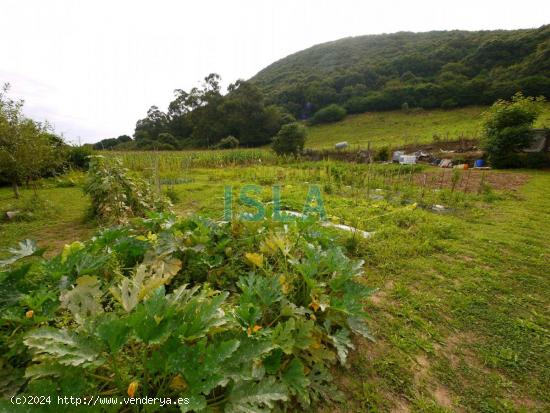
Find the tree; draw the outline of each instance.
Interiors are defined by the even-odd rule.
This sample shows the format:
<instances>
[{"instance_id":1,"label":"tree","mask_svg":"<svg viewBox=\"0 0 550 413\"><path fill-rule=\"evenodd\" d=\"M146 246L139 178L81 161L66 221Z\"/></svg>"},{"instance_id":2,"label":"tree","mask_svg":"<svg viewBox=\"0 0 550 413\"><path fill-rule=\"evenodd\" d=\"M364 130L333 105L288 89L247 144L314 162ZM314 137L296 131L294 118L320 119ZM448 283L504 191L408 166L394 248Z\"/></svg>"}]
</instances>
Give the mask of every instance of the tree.
<instances>
[{"instance_id":1,"label":"tree","mask_svg":"<svg viewBox=\"0 0 550 413\"><path fill-rule=\"evenodd\" d=\"M265 106L263 94L256 86L243 80L239 80L232 84L228 88L228 94L224 97L221 109L224 114L225 125L229 133L237 138L242 146L257 146L268 144L273 137L280 129L282 122L282 112L275 106Z\"/></svg>"},{"instance_id":2,"label":"tree","mask_svg":"<svg viewBox=\"0 0 550 413\"><path fill-rule=\"evenodd\" d=\"M513 96L511 101L499 100L493 104L491 108L483 114L483 129L484 135L482 141L482 146L492 164L497 167L502 167L506 166L510 158L514 156L520 150L529 146L532 140L533 136L532 128L534 123L541 111L541 104L545 98L524 97L522 93L518 93Z\"/></svg>"},{"instance_id":3,"label":"tree","mask_svg":"<svg viewBox=\"0 0 550 413\"><path fill-rule=\"evenodd\" d=\"M298 123L289 123L282 127L273 140L272 145L272 149L279 155L288 154L292 154L296 155L302 151L306 140L306 130L304 126Z\"/></svg>"},{"instance_id":4,"label":"tree","mask_svg":"<svg viewBox=\"0 0 550 413\"><path fill-rule=\"evenodd\" d=\"M132 140L132 138L130 136L126 135L120 135L117 139L118 142L121 143L131 142Z\"/></svg>"},{"instance_id":5,"label":"tree","mask_svg":"<svg viewBox=\"0 0 550 413\"><path fill-rule=\"evenodd\" d=\"M19 198L19 185L24 182L30 182L38 178L43 174L57 168L63 160L58 155L64 144L62 139L52 134L50 125L36 122L24 116L22 112L23 101L12 100L6 96L10 86L6 83L0 91L0 175L12 185L16 198Z\"/></svg>"},{"instance_id":6,"label":"tree","mask_svg":"<svg viewBox=\"0 0 550 413\"><path fill-rule=\"evenodd\" d=\"M110 138L104 139L98 142L93 145L93 149L98 150L119 149L121 144L127 144L132 141L132 138L127 135L121 135L117 138Z\"/></svg>"},{"instance_id":7,"label":"tree","mask_svg":"<svg viewBox=\"0 0 550 413\"><path fill-rule=\"evenodd\" d=\"M220 76L216 74L211 74L205 77L201 87L196 87L187 92L181 89L174 90L175 98L168 106L168 111L165 117L154 106L148 113L147 118L140 120L136 126L135 137L139 148L148 147L159 141L177 148L190 147L214 147L224 138L230 135L235 137L244 146L257 146L268 144L284 122L284 114L279 107L265 105L263 95L256 85L239 79L228 87L227 95L221 95ZM178 143L167 141L165 133L170 133Z\"/></svg>"},{"instance_id":8,"label":"tree","mask_svg":"<svg viewBox=\"0 0 550 413\"><path fill-rule=\"evenodd\" d=\"M336 104L332 104L325 107L316 112L310 121L314 124L333 122L337 122L345 118L346 114L346 110L342 107Z\"/></svg>"},{"instance_id":9,"label":"tree","mask_svg":"<svg viewBox=\"0 0 550 413\"><path fill-rule=\"evenodd\" d=\"M136 141L152 139L153 140L157 139L160 133L167 132L168 120L168 116L156 106L151 106L147 113L147 117L137 121L134 136Z\"/></svg>"}]
</instances>

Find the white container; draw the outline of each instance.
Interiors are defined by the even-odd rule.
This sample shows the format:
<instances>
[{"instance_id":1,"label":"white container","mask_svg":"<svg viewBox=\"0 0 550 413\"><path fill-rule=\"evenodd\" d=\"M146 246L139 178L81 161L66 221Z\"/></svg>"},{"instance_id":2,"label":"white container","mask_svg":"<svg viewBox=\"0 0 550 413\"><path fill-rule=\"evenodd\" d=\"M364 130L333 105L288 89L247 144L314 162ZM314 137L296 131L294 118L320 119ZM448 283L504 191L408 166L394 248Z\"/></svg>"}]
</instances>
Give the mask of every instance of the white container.
<instances>
[{"instance_id":1,"label":"white container","mask_svg":"<svg viewBox=\"0 0 550 413\"><path fill-rule=\"evenodd\" d=\"M411 165L416 164L416 156L414 155L401 155L399 159L399 163L403 165Z\"/></svg>"},{"instance_id":2,"label":"white container","mask_svg":"<svg viewBox=\"0 0 550 413\"><path fill-rule=\"evenodd\" d=\"M395 162L400 162L400 157L406 154L405 153L404 151L394 151L392 157L392 161Z\"/></svg>"},{"instance_id":3,"label":"white container","mask_svg":"<svg viewBox=\"0 0 550 413\"><path fill-rule=\"evenodd\" d=\"M345 149L349 146L347 141L343 141L335 144L335 149L337 150L341 150Z\"/></svg>"}]
</instances>

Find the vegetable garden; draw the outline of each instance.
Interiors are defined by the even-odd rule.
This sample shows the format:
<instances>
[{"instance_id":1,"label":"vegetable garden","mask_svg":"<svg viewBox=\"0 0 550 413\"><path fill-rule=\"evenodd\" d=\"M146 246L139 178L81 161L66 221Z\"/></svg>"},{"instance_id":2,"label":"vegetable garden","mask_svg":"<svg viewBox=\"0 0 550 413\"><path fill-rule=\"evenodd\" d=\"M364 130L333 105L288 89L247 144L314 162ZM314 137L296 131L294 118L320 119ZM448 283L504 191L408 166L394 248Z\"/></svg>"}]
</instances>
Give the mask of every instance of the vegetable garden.
<instances>
[{"instance_id":1,"label":"vegetable garden","mask_svg":"<svg viewBox=\"0 0 550 413\"><path fill-rule=\"evenodd\" d=\"M218 223L197 217L182 219L168 213L145 211L148 194L140 192L148 185L125 176L123 170L98 159L92 163L86 189L92 196L94 212L103 219L125 222L127 218L146 214L147 218L133 218L130 223L103 229L88 241L67 244L60 255L45 260L35 243L28 240L11 250L12 256L2 261L2 310L9 320L2 325L2 390L5 394L64 396L87 395L118 395L184 398L188 402L179 406L180 411L220 410L236 412L307 408L316 402L338 397L329 369L336 363L346 364L348 354L354 347L351 338L355 333L372 339L364 320L363 300L373 291L361 279L363 261L349 259L334 242L334 235L318 226L313 218L284 225L270 221ZM142 203L138 205L129 199L132 192ZM57 411L62 408L55 404L50 407Z\"/></svg>"},{"instance_id":2,"label":"vegetable garden","mask_svg":"<svg viewBox=\"0 0 550 413\"><path fill-rule=\"evenodd\" d=\"M49 205L47 210L31 209L14 222L1 222L2 244L13 248L0 256L0 364L0 411L208 411L212 412L293 411L390 411L404 406L412 411L545 411L545 319L546 208L547 173L443 171L423 166L349 164L335 161L301 162L288 158L236 161L241 150L236 150L220 162L216 151L196 162L184 163L185 153L128 153L119 163L110 156L93 158L88 176L77 173L39 181L33 189L22 188L20 204ZM368 239L336 227L322 226L314 216L285 223L273 221L272 187L280 186L283 210L301 211L309 185L320 186L328 218L335 224L348 225L373 234ZM235 216L251 211L236 194L251 181L264 187L254 198L266 206L266 218L253 223L242 219L222 223L224 186L233 185ZM1 200L3 208L17 208L6 187ZM58 397L81 397L81 405L58 403ZM82 405L83 399L104 402L99 406ZM140 404L136 401L156 398L164 403ZM12 396L28 403L16 405L10 401Z\"/></svg>"}]
</instances>

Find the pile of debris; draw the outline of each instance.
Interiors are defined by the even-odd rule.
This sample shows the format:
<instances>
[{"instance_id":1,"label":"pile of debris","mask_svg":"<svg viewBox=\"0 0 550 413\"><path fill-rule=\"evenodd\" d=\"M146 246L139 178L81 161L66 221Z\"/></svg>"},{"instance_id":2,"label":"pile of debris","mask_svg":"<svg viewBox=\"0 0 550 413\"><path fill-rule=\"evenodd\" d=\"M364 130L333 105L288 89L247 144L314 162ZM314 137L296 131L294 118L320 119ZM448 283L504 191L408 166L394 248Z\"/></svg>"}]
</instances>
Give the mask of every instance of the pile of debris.
<instances>
[{"instance_id":1,"label":"pile of debris","mask_svg":"<svg viewBox=\"0 0 550 413\"><path fill-rule=\"evenodd\" d=\"M422 162L443 168L468 169L471 167L479 169L490 169L485 165L485 161L479 156L480 154L476 153L477 157L473 159L468 159L456 157L454 158L448 156L449 153L455 153L455 151L447 151L439 150L447 156L443 157L437 156L427 150L417 150L415 153L408 154L404 151L394 151L392 157L392 162L398 163L405 165L415 164L418 162Z\"/></svg>"}]
</instances>

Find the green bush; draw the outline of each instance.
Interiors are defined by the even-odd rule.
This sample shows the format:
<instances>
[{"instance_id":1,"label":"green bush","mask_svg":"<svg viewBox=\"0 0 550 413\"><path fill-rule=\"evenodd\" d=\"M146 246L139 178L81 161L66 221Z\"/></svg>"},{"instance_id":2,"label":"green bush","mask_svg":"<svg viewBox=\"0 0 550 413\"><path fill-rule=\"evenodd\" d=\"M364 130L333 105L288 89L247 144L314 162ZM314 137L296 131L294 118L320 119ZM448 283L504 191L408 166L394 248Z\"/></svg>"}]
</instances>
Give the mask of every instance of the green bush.
<instances>
[{"instance_id":1,"label":"green bush","mask_svg":"<svg viewBox=\"0 0 550 413\"><path fill-rule=\"evenodd\" d=\"M525 97L520 93L514 95L511 101L500 100L494 103L492 107L483 114L483 129L484 135L481 143L488 156L489 161L496 167L501 168L510 167L510 159L515 157L514 154L529 146L533 138L533 133L532 129L534 122L539 115L541 111L540 103L545 99L541 98Z\"/></svg>"},{"instance_id":2,"label":"green bush","mask_svg":"<svg viewBox=\"0 0 550 413\"><path fill-rule=\"evenodd\" d=\"M336 104L332 104L325 107L316 112L311 119L311 123L314 124L324 123L335 122L339 121L345 118L346 114L347 114L346 109Z\"/></svg>"},{"instance_id":3,"label":"green bush","mask_svg":"<svg viewBox=\"0 0 550 413\"><path fill-rule=\"evenodd\" d=\"M288 123L290 124L283 125L278 133L273 140L272 145L272 149L279 155L292 154L296 155L302 152L306 141L306 130L304 126L298 123Z\"/></svg>"},{"instance_id":4,"label":"green bush","mask_svg":"<svg viewBox=\"0 0 550 413\"><path fill-rule=\"evenodd\" d=\"M508 155L499 157L497 164L499 168L517 168L536 169L541 168L550 167L550 153L546 152L532 153L509 153Z\"/></svg>"},{"instance_id":5,"label":"green bush","mask_svg":"<svg viewBox=\"0 0 550 413\"><path fill-rule=\"evenodd\" d=\"M454 99L452 98L451 98L444 100L441 104L441 108L444 109L452 109L458 106L458 102Z\"/></svg>"},{"instance_id":6,"label":"green bush","mask_svg":"<svg viewBox=\"0 0 550 413\"><path fill-rule=\"evenodd\" d=\"M89 166L90 158L93 154L92 146L86 145L81 146L74 146L69 148L68 155L68 160L69 166L75 169L87 170Z\"/></svg>"},{"instance_id":7,"label":"green bush","mask_svg":"<svg viewBox=\"0 0 550 413\"><path fill-rule=\"evenodd\" d=\"M12 251L14 256L0 263L0 294L9 290L9 300L0 299L0 311L9 318L9 328L0 330L0 365L11 386L0 388L4 396L19 394L46 394L52 397L80 394L98 394L114 396L187 398L189 403L178 406L181 411L255 412L308 410L337 396L330 370L336 364L346 365L354 334L369 338L362 301L372 292L362 281L362 262L349 259L327 231L314 222L218 224L198 218L181 219L160 214L145 220L136 220L133 225L105 229L90 240L66 245L62 254L47 260L34 257L35 266L17 261L40 254L33 242L27 241ZM90 411L102 411L104 406L88 407Z\"/></svg>"},{"instance_id":8,"label":"green bush","mask_svg":"<svg viewBox=\"0 0 550 413\"><path fill-rule=\"evenodd\" d=\"M168 150L166 151L176 150L176 147L172 144L164 142L156 141L147 139L136 141L135 148L141 150L145 151L162 150ZM134 148L130 148L131 151Z\"/></svg>"},{"instance_id":9,"label":"green bush","mask_svg":"<svg viewBox=\"0 0 550 413\"><path fill-rule=\"evenodd\" d=\"M385 161L389 160L390 156L390 148L386 146L379 148L376 152L375 157L374 155L374 160L379 161Z\"/></svg>"},{"instance_id":10,"label":"green bush","mask_svg":"<svg viewBox=\"0 0 550 413\"><path fill-rule=\"evenodd\" d=\"M220 149L233 149L238 147L239 145L239 140L233 136L228 136L228 137L221 139L219 143L215 145L215 148Z\"/></svg>"}]
</instances>

